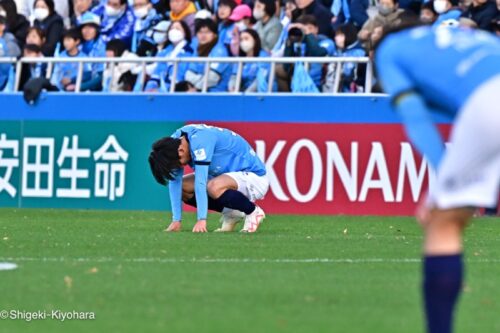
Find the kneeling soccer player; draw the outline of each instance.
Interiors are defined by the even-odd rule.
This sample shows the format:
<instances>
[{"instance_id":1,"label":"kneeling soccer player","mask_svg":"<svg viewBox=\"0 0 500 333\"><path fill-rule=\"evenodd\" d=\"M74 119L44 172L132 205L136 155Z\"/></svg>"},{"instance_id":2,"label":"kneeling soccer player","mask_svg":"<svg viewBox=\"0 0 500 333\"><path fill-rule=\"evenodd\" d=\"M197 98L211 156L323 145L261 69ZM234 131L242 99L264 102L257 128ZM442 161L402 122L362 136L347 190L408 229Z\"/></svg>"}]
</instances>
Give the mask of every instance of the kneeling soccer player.
<instances>
[{"instance_id":1,"label":"kneeling soccer player","mask_svg":"<svg viewBox=\"0 0 500 333\"><path fill-rule=\"evenodd\" d=\"M265 217L264 211L253 203L257 200L262 199L269 189L269 183L264 163L257 157L255 152L245 139L231 130L200 124L195 124L182 127L169 137L162 138L154 143L149 158L151 170L158 183L164 185L168 184L173 215L172 222L165 231L179 231L181 227L182 201L197 208L197 221L192 232L207 232L206 221L208 209L222 213L221 227L215 231L225 232L234 230L236 225L241 219L245 220L242 232L255 232ZM194 173L184 175L184 168L187 164L194 169Z\"/></svg>"},{"instance_id":2,"label":"kneeling soccer player","mask_svg":"<svg viewBox=\"0 0 500 333\"><path fill-rule=\"evenodd\" d=\"M473 213L473 207L491 207L497 204L500 182L500 41L488 33L449 28L435 29L428 27L418 27L388 34L381 40L375 52L375 61L383 88L391 97L393 108L401 116L410 140L436 170L437 184L429 193L428 201L416 212L425 232L423 293L427 320L427 331L431 333L451 333L454 308L462 286L463 273L462 242L463 230ZM447 151L433 118L432 112L451 117L453 124L450 140L451 144Z\"/></svg>"}]
</instances>

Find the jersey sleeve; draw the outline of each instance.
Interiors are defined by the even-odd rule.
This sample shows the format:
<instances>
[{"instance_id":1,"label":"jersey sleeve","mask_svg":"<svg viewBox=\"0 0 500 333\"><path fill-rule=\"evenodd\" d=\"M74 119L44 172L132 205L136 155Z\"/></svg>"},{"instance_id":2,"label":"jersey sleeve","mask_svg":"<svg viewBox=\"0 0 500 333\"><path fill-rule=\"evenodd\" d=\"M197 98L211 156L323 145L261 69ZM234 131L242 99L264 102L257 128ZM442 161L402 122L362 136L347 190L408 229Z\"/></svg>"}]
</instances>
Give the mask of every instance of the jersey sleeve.
<instances>
[{"instance_id":1,"label":"jersey sleeve","mask_svg":"<svg viewBox=\"0 0 500 333\"><path fill-rule=\"evenodd\" d=\"M182 185L184 169L180 168L174 172L174 179L168 182L170 199L172 211L172 221L181 221L182 215Z\"/></svg>"},{"instance_id":2,"label":"jersey sleeve","mask_svg":"<svg viewBox=\"0 0 500 333\"><path fill-rule=\"evenodd\" d=\"M398 97L398 96L414 89L414 85L411 79L401 65L403 53L396 43L397 41L387 36L388 40L382 42L382 43L376 52L375 61L378 77L385 92L390 95L392 101Z\"/></svg>"},{"instance_id":3,"label":"jersey sleeve","mask_svg":"<svg viewBox=\"0 0 500 333\"><path fill-rule=\"evenodd\" d=\"M190 147L191 146L193 161L195 168L195 194L197 202L197 220L204 220L207 218L208 208L208 195L207 191L208 175L209 168L214 151L217 138L213 133L206 131L205 133L200 131L191 137Z\"/></svg>"}]
</instances>

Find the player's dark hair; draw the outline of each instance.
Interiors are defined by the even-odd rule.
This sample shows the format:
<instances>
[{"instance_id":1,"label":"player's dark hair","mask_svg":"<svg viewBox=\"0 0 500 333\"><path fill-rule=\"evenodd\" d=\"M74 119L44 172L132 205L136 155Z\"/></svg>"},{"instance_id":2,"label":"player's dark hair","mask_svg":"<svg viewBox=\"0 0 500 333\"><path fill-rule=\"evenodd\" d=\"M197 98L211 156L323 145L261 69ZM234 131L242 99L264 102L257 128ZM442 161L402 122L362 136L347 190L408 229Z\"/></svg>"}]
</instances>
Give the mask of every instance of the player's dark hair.
<instances>
[{"instance_id":1,"label":"player's dark hair","mask_svg":"<svg viewBox=\"0 0 500 333\"><path fill-rule=\"evenodd\" d=\"M181 143L181 139L165 137L153 143L151 152L148 159L152 173L158 183L165 185L167 184L167 180L174 180L173 171L182 167L180 163L178 150Z\"/></svg>"}]
</instances>

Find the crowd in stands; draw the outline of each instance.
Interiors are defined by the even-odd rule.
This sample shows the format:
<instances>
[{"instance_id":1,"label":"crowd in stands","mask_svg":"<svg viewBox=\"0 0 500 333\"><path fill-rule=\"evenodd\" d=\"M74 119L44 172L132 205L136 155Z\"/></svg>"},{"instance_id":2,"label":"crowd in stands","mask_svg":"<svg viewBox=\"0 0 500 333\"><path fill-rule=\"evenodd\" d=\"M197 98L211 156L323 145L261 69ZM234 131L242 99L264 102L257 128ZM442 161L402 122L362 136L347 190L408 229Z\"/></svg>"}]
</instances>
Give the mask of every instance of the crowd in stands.
<instances>
[{"instance_id":1,"label":"crowd in stands","mask_svg":"<svg viewBox=\"0 0 500 333\"><path fill-rule=\"evenodd\" d=\"M450 28L461 27L486 30L500 37L500 0L65 0L0 0L0 57L61 58L96 57L117 57L125 59L136 59L142 57L157 57L163 59L190 57L274 57L367 57L387 26L396 26L406 18L412 17L437 28ZM180 63L175 71L172 62L154 62L144 65L122 62L113 65L101 63L84 63L80 91L130 91L167 92L171 90L196 92L206 88L208 92L230 92L238 89L244 92L276 91L281 92L331 92L336 89L335 78L340 77L339 92L360 92L365 90L366 64L344 63L338 76L336 65L315 63L305 66L298 63L279 63L274 67L267 63L245 63L241 69L241 83L236 80L239 65L231 63L212 62L207 70L204 63ZM78 63L57 63L51 71L50 83L62 91L75 91L78 68ZM49 65L43 62L22 64L20 87L33 78L46 76ZM12 89L15 66L0 62L0 92ZM269 88L271 68L275 68L275 82Z\"/></svg>"}]
</instances>

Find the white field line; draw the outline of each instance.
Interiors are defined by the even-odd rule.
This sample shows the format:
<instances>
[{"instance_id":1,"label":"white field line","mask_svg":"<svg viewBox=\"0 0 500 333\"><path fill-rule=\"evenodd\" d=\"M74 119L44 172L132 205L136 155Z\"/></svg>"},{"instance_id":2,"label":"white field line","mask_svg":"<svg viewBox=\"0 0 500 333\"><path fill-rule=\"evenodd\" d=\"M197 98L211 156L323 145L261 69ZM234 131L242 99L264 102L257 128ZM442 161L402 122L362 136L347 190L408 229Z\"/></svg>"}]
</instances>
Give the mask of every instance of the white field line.
<instances>
[{"instance_id":1,"label":"white field line","mask_svg":"<svg viewBox=\"0 0 500 333\"><path fill-rule=\"evenodd\" d=\"M421 263L422 260L417 258L396 258L392 259L376 258L354 259L344 258L335 259L331 258L316 258L294 259L278 259L264 258L260 259L244 258L193 258L189 259L175 258L115 258L111 257L91 258L46 257L0 257L0 262L86 262L113 263L111 262L142 263L177 264L178 263L270 263L285 264L306 263L345 264L394 263ZM474 263L500 263L500 259L478 259L468 259L467 262Z\"/></svg>"}]
</instances>

